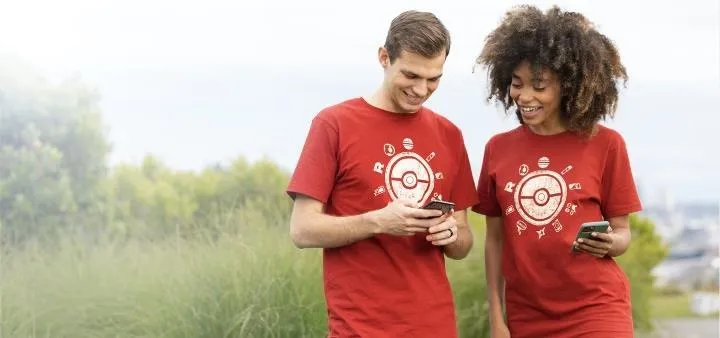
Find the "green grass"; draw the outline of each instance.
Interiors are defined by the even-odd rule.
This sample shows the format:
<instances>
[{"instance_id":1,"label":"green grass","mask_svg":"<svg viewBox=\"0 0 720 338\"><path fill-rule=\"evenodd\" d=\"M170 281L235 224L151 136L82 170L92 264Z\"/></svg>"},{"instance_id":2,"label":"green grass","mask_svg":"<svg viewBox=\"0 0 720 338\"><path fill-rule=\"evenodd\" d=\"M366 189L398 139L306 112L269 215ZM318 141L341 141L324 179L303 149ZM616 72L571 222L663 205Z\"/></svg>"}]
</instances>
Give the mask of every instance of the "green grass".
<instances>
[{"instance_id":1,"label":"green grass","mask_svg":"<svg viewBox=\"0 0 720 338\"><path fill-rule=\"evenodd\" d=\"M671 293L667 292L662 293L658 292L654 296L651 301L652 306L651 311L652 316L656 319L687 318L715 317L719 314L702 315L693 313L690 306L691 298L690 294L682 292L675 292Z\"/></svg>"},{"instance_id":2,"label":"green grass","mask_svg":"<svg viewBox=\"0 0 720 338\"><path fill-rule=\"evenodd\" d=\"M688 295L683 293L679 293L677 294L657 294L652 298L651 303L652 304L651 311L654 318L661 319L671 318L692 317L696 316L690 311L690 299Z\"/></svg>"},{"instance_id":3,"label":"green grass","mask_svg":"<svg viewBox=\"0 0 720 338\"><path fill-rule=\"evenodd\" d=\"M326 313L322 289L321 250L298 250L291 243L286 229L274 230L259 226L245 229L237 235L223 234L211 241L206 239L172 239L162 242L132 241L122 244L111 242L92 247L66 239L57 244L57 248L36 247L13 253L2 258L0 336L33 338L38 337L73 338L98 337L213 338L258 337L284 338L319 337L326 335ZM475 236L475 247L466 259L459 261L448 260L448 272L456 301L460 337L487 337L488 332L483 253L484 230L477 218L471 218ZM639 291L645 280L638 278L634 285ZM655 303L653 308L662 308L670 306ZM641 276L637 269L631 276Z\"/></svg>"},{"instance_id":4,"label":"green grass","mask_svg":"<svg viewBox=\"0 0 720 338\"><path fill-rule=\"evenodd\" d=\"M326 317L322 289L321 256L319 250L298 250L292 245L286 231L257 229L238 237L223 236L216 240L173 240L152 243L135 241L121 245L113 243L91 248L69 240L61 242L56 249L32 248L3 257L2 276L2 337L151 337L155 338L290 337L320 337L326 334ZM475 250L466 261L448 261L448 268L458 301L459 323L464 337L481 337L487 328L483 321L485 293L481 250Z\"/></svg>"},{"instance_id":5,"label":"green grass","mask_svg":"<svg viewBox=\"0 0 720 338\"><path fill-rule=\"evenodd\" d=\"M4 337L296 337L321 336L325 329L319 251L298 251L277 233L257 232L241 238L223 237L213 244L201 241L196 242L136 243L120 246L110 245L87 253L83 247L67 243L57 252L50 254L41 250L29 250L13 257L5 257L3 267L3 303L2 332Z\"/></svg>"}]
</instances>

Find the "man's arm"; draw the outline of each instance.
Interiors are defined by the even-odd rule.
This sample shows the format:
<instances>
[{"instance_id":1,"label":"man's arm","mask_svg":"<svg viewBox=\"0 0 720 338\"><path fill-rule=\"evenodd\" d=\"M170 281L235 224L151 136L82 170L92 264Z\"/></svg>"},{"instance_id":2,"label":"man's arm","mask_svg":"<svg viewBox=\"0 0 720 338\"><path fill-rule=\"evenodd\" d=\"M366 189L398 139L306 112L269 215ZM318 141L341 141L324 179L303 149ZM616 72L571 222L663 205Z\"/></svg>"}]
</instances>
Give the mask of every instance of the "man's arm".
<instances>
[{"instance_id":1,"label":"man's arm","mask_svg":"<svg viewBox=\"0 0 720 338\"><path fill-rule=\"evenodd\" d=\"M338 217L325 214L323 209L324 207L323 203L307 196L298 194L295 199L290 224L290 234L293 241L298 248L328 248L344 246L372 236L376 230L370 223L365 214L353 216Z\"/></svg>"},{"instance_id":2,"label":"man's arm","mask_svg":"<svg viewBox=\"0 0 720 338\"><path fill-rule=\"evenodd\" d=\"M457 239L453 242L443 247L444 252L447 257L458 260L465 258L473 246L474 240L472 232L468 224L467 210L454 211L453 216L455 220L457 229Z\"/></svg>"},{"instance_id":3,"label":"man's arm","mask_svg":"<svg viewBox=\"0 0 720 338\"><path fill-rule=\"evenodd\" d=\"M323 202L297 193L290 222L290 231L291 237L296 246L300 248L331 248L345 246L381 233L385 233L398 236L410 236L420 232L426 232L429 227L434 225L439 221L433 218L441 215L442 211L419 209L416 203L404 200L397 200L389 204L384 208L353 216L336 216L325 214Z\"/></svg>"}]
</instances>

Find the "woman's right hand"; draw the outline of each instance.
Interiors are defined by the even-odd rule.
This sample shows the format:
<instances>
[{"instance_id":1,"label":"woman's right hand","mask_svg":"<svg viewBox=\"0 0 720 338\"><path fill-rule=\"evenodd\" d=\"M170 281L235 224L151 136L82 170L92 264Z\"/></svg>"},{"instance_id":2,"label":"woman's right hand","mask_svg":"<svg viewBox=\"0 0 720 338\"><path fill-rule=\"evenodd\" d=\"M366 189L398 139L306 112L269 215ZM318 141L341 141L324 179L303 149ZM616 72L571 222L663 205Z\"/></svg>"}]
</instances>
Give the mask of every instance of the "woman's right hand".
<instances>
[{"instance_id":1,"label":"woman's right hand","mask_svg":"<svg viewBox=\"0 0 720 338\"><path fill-rule=\"evenodd\" d=\"M492 327L491 326L490 337L493 338L511 338L510 333L508 328L506 324L503 324Z\"/></svg>"}]
</instances>

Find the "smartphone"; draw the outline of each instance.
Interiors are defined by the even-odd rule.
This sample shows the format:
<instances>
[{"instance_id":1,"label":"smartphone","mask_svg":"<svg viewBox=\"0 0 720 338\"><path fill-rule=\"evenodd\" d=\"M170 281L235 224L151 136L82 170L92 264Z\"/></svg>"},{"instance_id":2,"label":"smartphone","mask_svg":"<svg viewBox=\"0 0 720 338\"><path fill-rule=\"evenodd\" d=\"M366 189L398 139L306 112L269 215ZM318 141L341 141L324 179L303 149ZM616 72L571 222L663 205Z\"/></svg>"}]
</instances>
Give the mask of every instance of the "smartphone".
<instances>
[{"instance_id":1,"label":"smartphone","mask_svg":"<svg viewBox=\"0 0 720 338\"><path fill-rule=\"evenodd\" d=\"M423 205L423 209L429 209L440 210L444 212L442 213L450 213L453 208L454 208L455 204L452 202L445 201L434 199L433 199L424 206Z\"/></svg>"},{"instance_id":2,"label":"smartphone","mask_svg":"<svg viewBox=\"0 0 720 338\"><path fill-rule=\"evenodd\" d=\"M582 224L579 229L574 242L581 238L591 238L591 232L605 233L608 231L609 225L609 221L597 221L595 222L587 222ZM570 251L578 251L573 244Z\"/></svg>"}]
</instances>

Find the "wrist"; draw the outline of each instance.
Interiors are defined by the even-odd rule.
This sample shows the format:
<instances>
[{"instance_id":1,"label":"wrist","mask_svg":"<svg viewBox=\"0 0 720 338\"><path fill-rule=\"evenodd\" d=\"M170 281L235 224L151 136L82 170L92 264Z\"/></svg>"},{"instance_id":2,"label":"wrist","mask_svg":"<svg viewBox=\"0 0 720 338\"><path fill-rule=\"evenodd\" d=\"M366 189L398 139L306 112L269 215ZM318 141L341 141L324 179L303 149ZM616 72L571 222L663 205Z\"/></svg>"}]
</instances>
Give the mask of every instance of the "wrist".
<instances>
[{"instance_id":1,"label":"wrist","mask_svg":"<svg viewBox=\"0 0 720 338\"><path fill-rule=\"evenodd\" d=\"M507 325L503 316L501 314L499 315L491 315L490 318L490 327L493 328L498 328L503 327Z\"/></svg>"},{"instance_id":2,"label":"wrist","mask_svg":"<svg viewBox=\"0 0 720 338\"><path fill-rule=\"evenodd\" d=\"M361 221L362 227L368 230L370 234L375 235L381 233L380 227L377 218L377 211L370 211L361 215Z\"/></svg>"},{"instance_id":3,"label":"wrist","mask_svg":"<svg viewBox=\"0 0 720 338\"><path fill-rule=\"evenodd\" d=\"M617 257L623 254L627 250L628 244L628 239L625 238L624 234L616 232L611 233L612 238L612 242L611 246L606 254L606 257Z\"/></svg>"}]
</instances>

